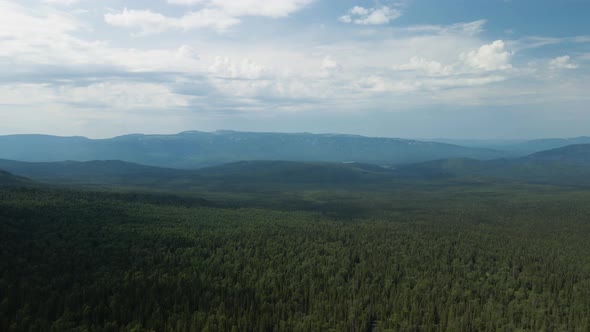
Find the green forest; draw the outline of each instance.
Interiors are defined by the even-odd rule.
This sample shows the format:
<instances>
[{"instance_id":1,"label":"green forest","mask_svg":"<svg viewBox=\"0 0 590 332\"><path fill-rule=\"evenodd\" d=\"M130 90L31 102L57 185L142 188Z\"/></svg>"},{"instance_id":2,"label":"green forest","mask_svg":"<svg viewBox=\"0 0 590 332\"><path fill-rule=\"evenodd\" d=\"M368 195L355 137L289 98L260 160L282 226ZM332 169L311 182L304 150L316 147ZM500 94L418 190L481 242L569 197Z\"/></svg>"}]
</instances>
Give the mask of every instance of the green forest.
<instances>
[{"instance_id":1,"label":"green forest","mask_svg":"<svg viewBox=\"0 0 590 332\"><path fill-rule=\"evenodd\" d=\"M387 190L306 190L282 192L273 188L256 193L208 192L181 194L72 189L40 186L5 187L0 189L0 331L392 331L590 331L590 191L526 184L481 184L471 183L401 186Z\"/></svg>"}]
</instances>

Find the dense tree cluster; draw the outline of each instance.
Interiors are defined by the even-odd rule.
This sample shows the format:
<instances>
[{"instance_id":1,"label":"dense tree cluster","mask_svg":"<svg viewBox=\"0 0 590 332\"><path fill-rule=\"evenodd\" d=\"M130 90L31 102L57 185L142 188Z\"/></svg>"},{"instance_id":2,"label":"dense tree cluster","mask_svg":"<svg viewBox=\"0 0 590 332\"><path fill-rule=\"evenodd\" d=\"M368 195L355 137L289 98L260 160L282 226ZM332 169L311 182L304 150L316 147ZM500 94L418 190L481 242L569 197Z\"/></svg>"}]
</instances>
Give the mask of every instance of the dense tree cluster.
<instances>
[{"instance_id":1,"label":"dense tree cluster","mask_svg":"<svg viewBox=\"0 0 590 332\"><path fill-rule=\"evenodd\" d=\"M395 207L345 218L337 211L283 211L266 208L212 206L196 200L59 190L33 189L0 189L0 331L370 331L375 324L382 331L590 331L590 207L585 203L590 195L523 196L510 202L495 196L475 195L437 201L433 198L420 203L411 195L395 195ZM377 210L366 201L366 211ZM337 209L337 199L329 208ZM412 206L403 211L396 208Z\"/></svg>"}]
</instances>

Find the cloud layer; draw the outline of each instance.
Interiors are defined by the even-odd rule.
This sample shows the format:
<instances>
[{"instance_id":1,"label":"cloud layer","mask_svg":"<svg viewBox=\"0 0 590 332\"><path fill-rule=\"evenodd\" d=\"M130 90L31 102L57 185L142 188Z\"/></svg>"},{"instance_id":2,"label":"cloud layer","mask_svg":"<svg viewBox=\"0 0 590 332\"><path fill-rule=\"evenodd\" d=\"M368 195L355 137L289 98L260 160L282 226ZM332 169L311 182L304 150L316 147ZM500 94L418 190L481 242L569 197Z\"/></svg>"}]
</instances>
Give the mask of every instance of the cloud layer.
<instances>
[{"instance_id":1,"label":"cloud layer","mask_svg":"<svg viewBox=\"0 0 590 332\"><path fill-rule=\"evenodd\" d=\"M349 6L317 18L305 16L320 0L169 0L143 7L100 6L86 1L54 0L24 4L17 1L0 0L0 60L0 86L1 131L23 127L21 114L33 114L40 123L54 123L59 119L81 130L93 122L123 119L156 123L162 118L170 119L179 130L193 123L206 123L247 116L258 120L290 114L314 114L333 111L347 116L361 112L411 112L416 109L441 108L528 106L568 103L583 104L589 100L583 88L587 82L588 52L563 52L545 55L532 52L548 45L572 44L585 45L590 39L582 36L564 38L489 36L486 19L435 25L415 24L398 25L401 15L412 8L390 3L377 7ZM112 131L104 129L102 134L107 135Z\"/></svg>"},{"instance_id":2,"label":"cloud layer","mask_svg":"<svg viewBox=\"0 0 590 332\"><path fill-rule=\"evenodd\" d=\"M209 28L219 31L224 31L233 26L240 24L242 17L261 17L276 18L285 17L302 9L315 0L167 0L171 4L188 6L199 8L195 10L193 9L178 17L166 16L148 9L144 10L136 10L124 8L121 12L108 13L104 15L105 22L113 26L139 29L142 34L156 33L171 29L189 30L203 28Z\"/></svg>"},{"instance_id":3,"label":"cloud layer","mask_svg":"<svg viewBox=\"0 0 590 332\"><path fill-rule=\"evenodd\" d=\"M398 18L402 15L400 11L394 8L386 6L371 8L366 8L359 6L355 6L345 15L339 17L339 21L343 23L352 23L362 25L380 25L387 24Z\"/></svg>"}]
</instances>

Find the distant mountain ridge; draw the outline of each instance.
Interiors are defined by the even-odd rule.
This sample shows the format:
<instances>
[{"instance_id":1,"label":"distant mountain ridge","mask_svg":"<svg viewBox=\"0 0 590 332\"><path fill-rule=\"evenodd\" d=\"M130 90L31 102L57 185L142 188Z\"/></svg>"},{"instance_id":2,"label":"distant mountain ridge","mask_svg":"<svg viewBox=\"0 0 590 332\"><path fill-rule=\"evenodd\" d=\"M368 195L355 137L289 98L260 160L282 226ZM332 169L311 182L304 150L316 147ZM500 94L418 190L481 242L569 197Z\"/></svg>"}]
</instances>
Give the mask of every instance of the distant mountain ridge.
<instances>
[{"instance_id":1,"label":"distant mountain ridge","mask_svg":"<svg viewBox=\"0 0 590 332\"><path fill-rule=\"evenodd\" d=\"M280 160L310 162L353 162L377 164L398 164L448 158L463 158L490 159L502 157L503 153L495 150L463 147L450 144L410 140L395 138L385 138L335 134L283 133L258 133L229 131L225 130L213 132L188 131L172 135L153 135L133 134L107 139L90 139L82 137L59 137L43 135L22 135L0 136L0 158L5 159L36 162L110 160L117 160L161 167L182 168L197 168L239 161L256 160Z\"/></svg>"}]
</instances>

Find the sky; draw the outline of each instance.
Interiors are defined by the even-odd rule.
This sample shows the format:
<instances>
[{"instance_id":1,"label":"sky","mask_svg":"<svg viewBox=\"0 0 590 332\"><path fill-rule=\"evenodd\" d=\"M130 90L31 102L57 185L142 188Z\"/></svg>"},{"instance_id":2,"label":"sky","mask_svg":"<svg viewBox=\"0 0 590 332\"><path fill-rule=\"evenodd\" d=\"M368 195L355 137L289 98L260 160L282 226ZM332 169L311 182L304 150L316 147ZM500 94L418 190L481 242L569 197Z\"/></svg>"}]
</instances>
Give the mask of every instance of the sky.
<instances>
[{"instance_id":1,"label":"sky","mask_svg":"<svg viewBox=\"0 0 590 332\"><path fill-rule=\"evenodd\" d=\"M379 0L98 0L0 0L0 134L38 133L65 136L75 135L102 138L132 133L174 133L189 130L211 131L225 129L247 131L337 133L410 138L432 138L517 139L590 135L590 0Z\"/></svg>"}]
</instances>

